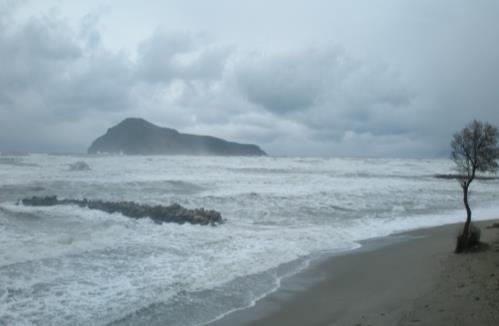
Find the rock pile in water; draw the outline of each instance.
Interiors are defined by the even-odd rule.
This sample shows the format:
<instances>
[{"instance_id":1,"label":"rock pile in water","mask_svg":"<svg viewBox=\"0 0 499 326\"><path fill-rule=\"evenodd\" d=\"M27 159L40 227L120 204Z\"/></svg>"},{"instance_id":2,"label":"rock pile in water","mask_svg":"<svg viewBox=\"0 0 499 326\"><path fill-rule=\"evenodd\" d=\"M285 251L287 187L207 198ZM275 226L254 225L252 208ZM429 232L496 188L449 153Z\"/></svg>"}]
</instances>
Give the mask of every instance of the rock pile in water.
<instances>
[{"instance_id":1,"label":"rock pile in water","mask_svg":"<svg viewBox=\"0 0 499 326\"><path fill-rule=\"evenodd\" d=\"M77 162L70 164L69 165L69 170L72 171L87 171L91 170L89 165L86 162L82 161L77 161Z\"/></svg>"},{"instance_id":2,"label":"rock pile in water","mask_svg":"<svg viewBox=\"0 0 499 326\"><path fill-rule=\"evenodd\" d=\"M468 177L467 175L451 174L436 174L432 176L439 179L454 179L458 180L467 179ZM475 177L478 180L499 180L499 177L491 175L480 175Z\"/></svg>"},{"instance_id":3,"label":"rock pile in water","mask_svg":"<svg viewBox=\"0 0 499 326\"><path fill-rule=\"evenodd\" d=\"M126 216L137 219L147 217L158 223L168 222L172 222L181 224L186 223L205 225L216 225L224 222L220 213L214 210L205 210L204 208L196 209L187 209L178 204L173 204L169 206L155 205L156 206L145 205L133 202L122 201L120 202L108 202L100 200L76 199L59 199L55 196L38 197L34 197L22 199L21 204L28 206L44 206L67 205L78 205L76 206L100 210L109 213L120 213Z\"/></svg>"}]
</instances>

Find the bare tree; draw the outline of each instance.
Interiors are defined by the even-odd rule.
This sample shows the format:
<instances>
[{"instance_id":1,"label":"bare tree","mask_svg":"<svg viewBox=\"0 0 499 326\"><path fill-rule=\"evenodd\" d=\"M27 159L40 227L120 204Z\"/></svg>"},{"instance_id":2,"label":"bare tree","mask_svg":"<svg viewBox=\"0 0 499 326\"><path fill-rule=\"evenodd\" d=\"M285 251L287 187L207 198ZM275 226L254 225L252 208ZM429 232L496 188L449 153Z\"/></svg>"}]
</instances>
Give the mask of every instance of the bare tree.
<instances>
[{"instance_id":1,"label":"bare tree","mask_svg":"<svg viewBox=\"0 0 499 326\"><path fill-rule=\"evenodd\" d=\"M463 191L463 199L467 214L467 218L461 235L458 239L458 245L455 250L458 252L469 247L471 234L470 229L472 213L468 201L468 193L469 187L478 172L496 172L498 169L499 150L497 146L498 136L498 128L486 122L475 120L454 135L451 143L452 151L452 157L456 165L459 174L458 179Z\"/></svg>"}]
</instances>

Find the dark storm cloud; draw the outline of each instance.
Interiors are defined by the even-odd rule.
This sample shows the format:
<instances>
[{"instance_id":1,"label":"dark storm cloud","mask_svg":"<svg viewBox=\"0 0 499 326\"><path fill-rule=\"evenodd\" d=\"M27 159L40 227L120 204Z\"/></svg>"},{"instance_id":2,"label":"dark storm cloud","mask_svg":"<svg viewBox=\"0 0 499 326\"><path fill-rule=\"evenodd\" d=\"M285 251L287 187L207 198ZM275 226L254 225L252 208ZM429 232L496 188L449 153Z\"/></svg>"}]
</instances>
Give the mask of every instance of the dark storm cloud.
<instances>
[{"instance_id":1,"label":"dark storm cloud","mask_svg":"<svg viewBox=\"0 0 499 326\"><path fill-rule=\"evenodd\" d=\"M124 110L131 105L129 95L132 83L130 67L123 56L111 54L96 46L95 33L92 47L88 46L88 34L73 30L65 20L53 15L47 15L39 17L32 17L22 24L10 19L0 31L0 62L4 63L0 77L0 125L1 147L5 150L48 150L59 147L65 150L72 148L68 141L75 141L67 136L54 137L62 131L61 126L71 121L78 120L90 111Z\"/></svg>"},{"instance_id":2,"label":"dark storm cloud","mask_svg":"<svg viewBox=\"0 0 499 326\"><path fill-rule=\"evenodd\" d=\"M194 80L207 80L220 78L229 53L228 49L220 47L212 46L208 43L204 43L203 40L187 33L167 33L163 31L156 31L152 36L144 41L139 45L138 54L137 74L139 78L147 82L158 83L168 83L175 79Z\"/></svg>"},{"instance_id":3,"label":"dark storm cloud","mask_svg":"<svg viewBox=\"0 0 499 326\"><path fill-rule=\"evenodd\" d=\"M336 49L312 49L299 52L253 57L247 62L242 62L236 72L238 84L242 94L255 104L272 113L303 124L324 135L333 135L335 139L348 130L360 132L370 131L376 134L394 134L408 132L401 128L400 120L388 117L399 117L406 113L411 102L411 94L395 74L385 67L360 62L353 59L344 52ZM321 129L335 129L334 133L323 133Z\"/></svg>"},{"instance_id":4,"label":"dark storm cloud","mask_svg":"<svg viewBox=\"0 0 499 326\"><path fill-rule=\"evenodd\" d=\"M8 33L7 28L0 31L0 59L2 63L2 74L0 75L1 97L4 101L12 102L14 97L27 90L36 89L40 91L46 90L47 83L53 80L53 71L80 57L81 52L78 46L65 31L67 29L60 29L56 21L51 24L47 21L33 18L21 28Z\"/></svg>"},{"instance_id":5,"label":"dark storm cloud","mask_svg":"<svg viewBox=\"0 0 499 326\"><path fill-rule=\"evenodd\" d=\"M245 5L214 1L199 11L199 3L190 1L152 2L147 8L128 1L109 1L109 11L118 8L119 15L104 14L96 0L86 7L83 3L55 4L69 10L71 19L55 9L47 11L48 3L0 0L0 150L53 151L84 151L91 141L113 124L128 116L140 116L159 124L185 131L213 135L244 142L256 142L271 154L300 155L430 156L448 152L448 140L454 132L474 117L499 124L499 40L498 2L435 1L402 2L394 0L372 1L254 1ZM135 40L123 49L116 45L115 40ZM34 9L24 17L18 14L22 8ZM260 18L257 25L249 16ZM95 10L89 14L80 14L85 10ZM123 24L133 20L137 25Z\"/></svg>"},{"instance_id":6,"label":"dark storm cloud","mask_svg":"<svg viewBox=\"0 0 499 326\"><path fill-rule=\"evenodd\" d=\"M242 93L251 101L274 113L283 114L294 111L307 109L319 100L322 91L327 85L327 79L332 79L341 72L335 70L342 69L337 62L338 57L335 52L324 55L311 52L288 54L282 54L270 56L253 57L239 67L237 73L237 80Z\"/></svg>"},{"instance_id":7,"label":"dark storm cloud","mask_svg":"<svg viewBox=\"0 0 499 326\"><path fill-rule=\"evenodd\" d=\"M119 51L111 52L102 45L96 27L99 18L87 15L76 30L55 14L32 18L21 24L12 19L6 27L0 30L0 62L4 63L0 77L0 150L70 150L75 147L81 151L97 134L96 127L110 126L110 119L118 120L129 115L134 115L144 104L144 98L150 95L149 89L139 86L143 83L164 83L168 88L173 80L212 80L220 77L229 51L225 48L196 43L195 38L185 33L168 34L156 33L141 45L136 62L131 61L126 53ZM61 136L69 124L73 126L76 121L82 121L80 128L89 128L94 132L73 144L74 138ZM163 89L154 95L159 97L167 91ZM165 103L155 103L164 110ZM2 24L8 21L2 18Z\"/></svg>"},{"instance_id":8,"label":"dark storm cloud","mask_svg":"<svg viewBox=\"0 0 499 326\"><path fill-rule=\"evenodd\" d=\"M77 116L86 110L94 109L102 110L123 108L123 104L127 105L126 99L130 81L127 65L122 57L111 55L100 50L85 51L83 43L65 22L54 17L47 16L40 18L32 18L27 23L20 26L13 26L0 32L0 60L7 64L3 66L0 81L2 96L2 109L22 111L29 113L43 109L43 115L62 114L61 118L73 116Z\"/></svg>"},{"instance_id":9,"label":"dark storm cloud","mask_svg":"<svg viewBox=\"0 0 499 326\"><path fill-rule=\"evenodd\" d=\"M55 92L51 92L46 98L47 102L51 104L55 112L63 117L72 118L78 118L83 114L90 110L97 111L125 111L131 108L134 103L130 93L134 83L132 70L130 72L130 62L120 55L116 55L107 53L97 53L79 63L75 63L75 66L70 69L68 76L57 81L52 88Z\"/></svg>"}]
</instances>

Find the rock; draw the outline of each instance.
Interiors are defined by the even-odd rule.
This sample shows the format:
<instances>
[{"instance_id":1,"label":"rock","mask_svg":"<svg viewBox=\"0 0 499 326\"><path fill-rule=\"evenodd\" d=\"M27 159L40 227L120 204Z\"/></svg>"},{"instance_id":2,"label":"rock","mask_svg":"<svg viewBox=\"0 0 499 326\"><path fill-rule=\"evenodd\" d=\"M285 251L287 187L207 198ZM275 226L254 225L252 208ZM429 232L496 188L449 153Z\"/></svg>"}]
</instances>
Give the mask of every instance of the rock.
<instances>
[{"instance_id":1,"label":"rock","mask_svg":"<svg viewBox=\"0 0 499 326\"><path fill-rule=\"evenodd\" d=\"M53 206L58 204L59 202L56 196L52 196L40 197L35 196L31 198L26 198L21 200L22 204L28 206Z\"/></svg>"},{"instance_id":2,"label":"rock","mask_svg":"<svg viewBox=\"0 0 499 326\"><path fill-rule=\"evenodd\" d=\"M461 180L469 178L465 175L453 174L434 174L433 177L439 179L450 179ZM499 178L499 177L483 175L479 176L474 177L478 180L498 180Z\"/></svg>"},{"instance_id":3,"label":"rock","mask_svg":"<svg viewBox=\"0 0 499 326\"><path fill-rule=\"evenodd\" d=\"M89 171L90 169L89 165L86 162L82 161L77 161L77 162L70 164L69 165L69 170L72 171Z\"/></svg>"},{"instance_id":4,"label":"rock","mask_svg":"<svg viewBox=\"0 0 499 326\"><path fill-rule=\"evenodd\" d=\"M169 206L156 205L154 206L145 205L133 202L121 201L123 202L107 202L99 200L77 199L63 199L59 200L56 196L39 197L35 197L22 199L21 204L28 206L43 206L66 205L74 205L91 209L95 209L110 213L120 213L128 217L137 219L147 217L158 223L173 222L182 224L186 223L205 225L209 224L214 226L224 222L220 213L214 210L205 210L204 208L196 209L187 209L176 203Z\"/></svg>"},{"instance_id":5,"label":"rock","mask_svg":"<svg viewBox=\"0 0 499 326\"><path fill-rule=\"evenodd\" d=\"M106 134L96 139L91 145L88 150L89 154L107 153L116 154L141 155L208 155L231 156L263 156L267 154L257 146L250 144L243 144L227 141L222 139L209 136L201 136L181 133L174 129L160 127L140 118L128 118L117 125L109 129Z\"/></svg>"}]
</instances>

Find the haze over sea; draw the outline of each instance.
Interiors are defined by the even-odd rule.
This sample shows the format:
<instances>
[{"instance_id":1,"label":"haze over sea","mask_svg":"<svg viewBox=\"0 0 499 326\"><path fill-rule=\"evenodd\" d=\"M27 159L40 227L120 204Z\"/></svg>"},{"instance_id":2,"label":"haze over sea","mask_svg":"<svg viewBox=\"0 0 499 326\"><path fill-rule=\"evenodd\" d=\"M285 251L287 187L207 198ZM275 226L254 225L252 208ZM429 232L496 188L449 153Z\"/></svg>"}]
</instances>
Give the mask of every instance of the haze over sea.
<instances>
[{"instance_id":1,"label":"haze over sea","mask_svg":"<svg viewBox=\"0 0 499 326\"><path fill-rule=\"evenodd\" d=\"M250 306L258 299L277 289L281 279L306 267L315 257L357 248L359 240L385 236L395 232L462 221L464 216L461 200L461 189L455 180L435 179L434 173L452 173L452 161L444 159L369 159L327 158L117 156L84 156L33 154L19 156L4 154L0 158L0 325L201 325L235 310ZM117 201L124 200L150 204L178 203L189 208L203 207L220 211L227 221L219 227L154 223L148 219L136 220L120 215L71 206L31 207L16 205L18 199L35 195L56 195L62 198L84 198ZM499 216L498 180L478 180L472 185L471 202L476 220ZM91 171L71 171L68 165L81 160L89 164Z\"/></svg>"}]
</instances>

